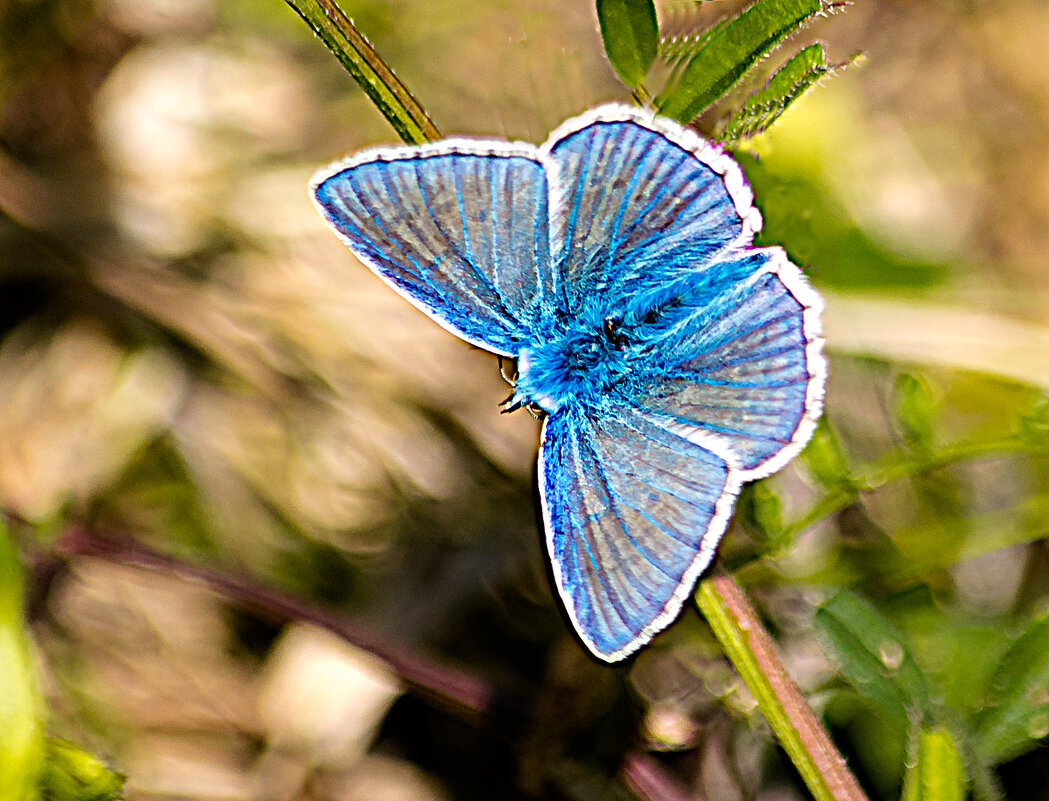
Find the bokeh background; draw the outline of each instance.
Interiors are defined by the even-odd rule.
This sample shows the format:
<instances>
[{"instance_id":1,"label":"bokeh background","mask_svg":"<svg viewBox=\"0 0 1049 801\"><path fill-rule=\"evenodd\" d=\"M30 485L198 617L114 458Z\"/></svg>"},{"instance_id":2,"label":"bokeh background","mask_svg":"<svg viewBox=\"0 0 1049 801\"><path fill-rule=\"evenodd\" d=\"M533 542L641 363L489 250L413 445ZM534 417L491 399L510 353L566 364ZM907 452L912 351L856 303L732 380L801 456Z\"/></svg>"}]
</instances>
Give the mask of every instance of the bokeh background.
<instances>
[{"instance_id":1,"label":"bokeh background","mask_svg":"<svg viewBox=\"0 0 1049 801\"><path fill-rule=\"evenodd\" d=\"M693 609L630 664L611 668L592 661L573 637L552 593L535 509L534 468L538 423L526 414L496 414L506 390L494 358L453 338L383 287L325 229L305 194L313 170L363 146L396 141L392 130L298 17L279 0L13 0L0 4L0 502L26 552L33 632L41 654L53 732L91 748L128 774L128 799L480 799L629 797L615 773L625 753L645 753L703 800L807 798ZM1018 431L1044 431L1049 368L1049 10L1042 0L862 0L811 25L789 45L823 40L833 61L858 60L806 96L741 154L766 218L765 241L783 243L824 294L831 373L822 450L745 494L722 551L765 615L789 663L875 799L897 796L905 742L849 695L811 628L811 608L836 587L855 587L877 601L907 630L950 704L975 704L978 680L992 671L1015 621L1045 608L1049 590L1049 461L1009 438ZM562 120L606 99L628 99L606 60L589 0L345 0L343 6L444 131L540 141ZM450 706L344 638L274 606L271 590L352 622L373 643L452 676L468 676L494 700L479 713ZM1049 751L1036 748L998 771L1008 798L1047 798ZM733 12L741 3L666 1L659 6L664 25L691 26ZM867 476L869 490L822 508L835 469ZM783 58L775 57L749 83L697 121L706 134ZM105 543L130 539L178 561L154 570ZM906 470L912 458L960 444L938 469Z\"/></svg>"}]
</instances>

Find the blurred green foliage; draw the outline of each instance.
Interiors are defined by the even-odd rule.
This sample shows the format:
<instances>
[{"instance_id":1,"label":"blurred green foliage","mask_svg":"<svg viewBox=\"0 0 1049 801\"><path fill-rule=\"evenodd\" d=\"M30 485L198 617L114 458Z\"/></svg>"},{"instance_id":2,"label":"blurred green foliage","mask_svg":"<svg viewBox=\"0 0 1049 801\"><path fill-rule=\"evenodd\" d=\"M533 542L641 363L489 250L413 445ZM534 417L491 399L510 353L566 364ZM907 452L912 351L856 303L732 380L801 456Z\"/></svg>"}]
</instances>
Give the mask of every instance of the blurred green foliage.
<instances>
[{"instance_id":1,"label":"blurred green foliage","mask_svg":"<svg viewBox=\"0 0 1049 801\"><path fill-rule=\"evenodd\" d=\"M942 728L920 730L916 759L908 774L908 779L904 786L903 801L963 801L966 794L966 779L962 760L949 731Z\"/></svg>"},{"instance_id":2,"label":"blurred green foliage","mask_svg":"<svg viewBox=\"0 0 1049 801\"><path fill-rule=\"evenodd\" d=\"M113 771L95 756L73 743L51 738L47 742L47 754L45 766L41 778L41 797L47 801L112 801L123 798L123 786L126 778Z\"/></svg>"},{"instance_id":3,"label":"blurred green foliage","mask_svg":"<svg viewBox=\"0 0 1049 801\"><path fill-rule=\"evenodd\" d=\"M853 593L843 589L819 606L815 616L817 628L827 640L841 667L844 677L861 696L895 724L906 732L912 720L922 725L930 713L930 694L924 678L902 636L872 605Z\"/></svg>"},{"instance_id":4,"label":"blurred green foliage","mask_svg":"<svg viewBox=\"0 0 1049 801\"><path fill-rule=\"evenodd\" d=\"M0 798L16 801L31 801L38 798L38 776L43 764L44 750L44 709L34 652L25 631L22 608L22 572L18 554L4 523L0 519L0 733Z\"/></svg>"}]
</instances>

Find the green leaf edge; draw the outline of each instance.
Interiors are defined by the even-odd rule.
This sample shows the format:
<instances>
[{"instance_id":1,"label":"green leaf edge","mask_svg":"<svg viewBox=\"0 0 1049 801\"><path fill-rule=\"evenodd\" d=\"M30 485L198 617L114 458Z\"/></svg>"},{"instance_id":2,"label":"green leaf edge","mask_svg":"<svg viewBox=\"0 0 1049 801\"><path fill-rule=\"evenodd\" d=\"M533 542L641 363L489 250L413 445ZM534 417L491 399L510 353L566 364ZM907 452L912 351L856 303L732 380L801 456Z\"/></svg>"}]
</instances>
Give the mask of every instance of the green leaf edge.
<instances>
[{"instance_id":1,"label":"green leaf edge","mask_svg":"<svg viewBox=\"0 0 1049 801\"><path fill-rule=\"evenodd\" d=\"M1049 611L1035 618L1007 650L989 684L987 704L976 716L974 722L974 736L977 752L991 764L998 764L1018 756L1033 747L1049 733ZM1039 721L1044 721L1044 725L1032 727Z\"/></svg>"},{"instance_id":2,"label":"green leaf edge","mask_svg":"<svg viewBox=\"0 0 1049 801\"><path fill-rule=\"evenodd\" d=\"M764 132L800 97L823 78L832 73L838 67L827 63L824 47L820 42L802 49L777 70L771 77L765 87L753 93L728 121L722 139L726 142L735 142Z\"/></svg>"}]
</instances>

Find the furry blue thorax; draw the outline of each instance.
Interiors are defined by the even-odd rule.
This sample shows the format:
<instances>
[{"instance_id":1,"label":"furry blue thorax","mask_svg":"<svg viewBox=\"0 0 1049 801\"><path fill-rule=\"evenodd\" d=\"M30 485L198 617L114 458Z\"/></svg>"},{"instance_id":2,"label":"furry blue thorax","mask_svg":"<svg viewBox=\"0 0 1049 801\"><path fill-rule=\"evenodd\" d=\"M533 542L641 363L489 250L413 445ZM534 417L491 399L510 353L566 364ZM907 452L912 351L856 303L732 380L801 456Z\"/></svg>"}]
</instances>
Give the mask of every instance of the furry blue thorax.
<instances>
[{"instance_id":1,"label":"furry blue thorax","mask_svg":"<svg viewBox=\"0 0 1049 801\"><path fill-rule=\"evenodd\" d=\"M515 385L515 400L525 404L534 404L552 414L567 403L593 405L596 400L631 375L635 351L627 348L615 321L609 318L599 323L574 317L555 336L544 339L521 349L518 362L518 378Z\"/></svg>"}]
</instances>

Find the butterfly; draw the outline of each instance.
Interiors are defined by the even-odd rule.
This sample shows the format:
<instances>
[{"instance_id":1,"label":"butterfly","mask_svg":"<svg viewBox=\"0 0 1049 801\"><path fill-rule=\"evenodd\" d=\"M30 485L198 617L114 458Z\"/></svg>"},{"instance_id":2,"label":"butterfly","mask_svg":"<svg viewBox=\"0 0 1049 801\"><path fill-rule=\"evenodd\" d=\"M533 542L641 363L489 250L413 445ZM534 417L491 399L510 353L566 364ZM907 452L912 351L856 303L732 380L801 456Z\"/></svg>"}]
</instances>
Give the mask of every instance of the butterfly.
<instances>
[{"instance_id":1,"label":"butterfly","mask_svg":"<svg viewBox=\"0 0 1049 801\"><path fill-rule=\"evenodd\" d=\"M600 659L615 662L633 653L676 618L699 575L710 564L742 483L769 475L798 453L810 437L821 412L825 377L820 321L821 299L781 248L752 246L762 220L742 170L726 152L683 126L643 109L607 104L565 122L542 145L456 138L423 145L368 150L317 172L309 187L315 204L331 228L365 265L438 324L473 345L518 362L507 410L526 406L544 415L539 456L539 490L554 583L581 641Z\"/></svg>"}]
</instances>

